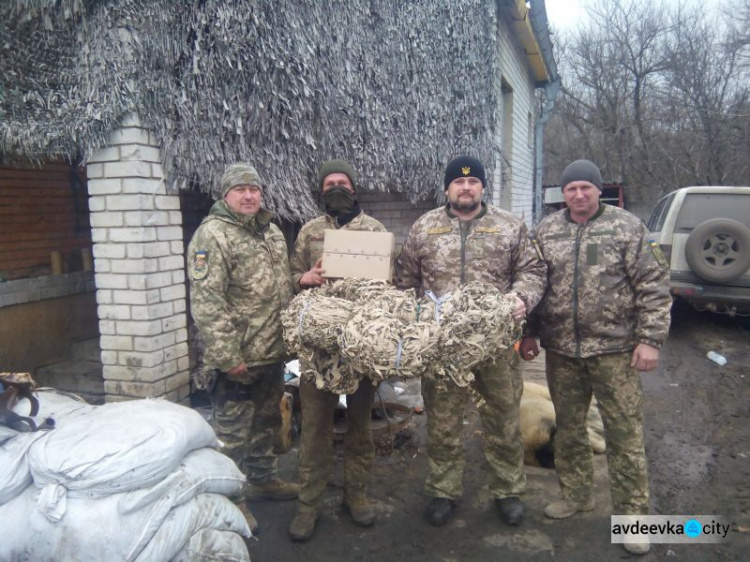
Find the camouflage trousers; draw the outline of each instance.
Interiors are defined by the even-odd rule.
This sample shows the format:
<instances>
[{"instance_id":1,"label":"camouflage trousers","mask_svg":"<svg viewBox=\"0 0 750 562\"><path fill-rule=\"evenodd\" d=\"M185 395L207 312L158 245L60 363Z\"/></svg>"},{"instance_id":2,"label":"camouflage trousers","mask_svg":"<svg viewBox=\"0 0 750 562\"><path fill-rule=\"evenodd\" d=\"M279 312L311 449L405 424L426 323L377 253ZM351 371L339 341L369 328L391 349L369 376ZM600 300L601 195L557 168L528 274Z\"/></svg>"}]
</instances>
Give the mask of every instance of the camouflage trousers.
<instances>
[{"instance_id":1,"label":"camouflage trousers","mask_svg":"<svg viewBox=\"0 0 750 562\"><path fill-rule=\"evenodd\" d=\"M332 472L334 459L334 413L339 400L339 395L327 391L319 390L314 382L301 380L300 385L300 395L302 414L302 427L300 441L300 479L299 512L317 512ZM347 395L346 430L343 441L344 477L346 490L350 492L355 489L364 489L370 474L375 454L375 450L370 427L372 401L376 389L368 379L363 379L355 393Z\"/></svg>"},{"instance_id":2,"label":"camouflage trousers","mask_svg":"<svg viewBox=\"0 0 750 562\"><path fill-rule=\"evenodd\" d=\"M218 438L226 445L221 451L231 458L248 478L249 482L263 482L276 476L277 468L277 458L273 452L274 444L281 426L280 402L284 391L284 370L282 362L250 368L247 374L242 376L242 383L227 380L225 375L218 381L211 394L213 415L213 426Z\"/></svg>"},{"instance_id":3,"label":"camouflage trousers","mask_svg":"<svg viewBox=\"0 0 750 562\"><path fill-rule=\"evenodd\" d=\"M479 412L484 432L484 452L488 467L489 491L494 498L502 498L521 495L525 492L526 479L523 461L523 446L519 421L519 407L524 387L517 354L511 349L502 354L495 363L486 363L473 371L475 379L471 386L482 399ZM461 388L450 382L423 379L422 389L427 417L428 449L428 461L429 469L425 490L429 496L456 499L461 497L463 490L463 475L465 464L464 439L462 435L466 402L471 393L470 388Z\"/></svg>"},{"instance_id":4,"label":"camouflage trousers","mask_svg":"<svg viewBox=\"0 0 750 562\"><path fill-rule=\"evenodd\" d=\"M630 367L632 353L607 354L583 359L571 358L546 350L546 375L556 412L555 459L556 470L563 497L579 503L589 501L593 490L593 453L587 437L586 419L592 395L596 397L604 426L609 476L614 515L648 515L649 492L648 487L647 464L644 450L642 405L643 397L639 372Z\"/></svg>"}]
</instances>

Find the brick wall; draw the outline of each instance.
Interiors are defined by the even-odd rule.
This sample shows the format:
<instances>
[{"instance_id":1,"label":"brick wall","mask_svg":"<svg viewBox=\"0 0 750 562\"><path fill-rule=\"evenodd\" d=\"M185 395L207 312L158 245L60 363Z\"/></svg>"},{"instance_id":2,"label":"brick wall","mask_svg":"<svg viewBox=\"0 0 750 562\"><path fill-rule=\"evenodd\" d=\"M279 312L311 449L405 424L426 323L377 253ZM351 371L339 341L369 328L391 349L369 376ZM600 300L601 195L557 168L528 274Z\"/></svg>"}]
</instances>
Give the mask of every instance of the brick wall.
<instances>
[{"instance_id":1,"label":"brick wall","mask_svg":"<svg viewBox=\"0 0 750 562\"><path fill-rule=\"evenodd\" d=\"M63 272L81 271L82 267L81 250L91 248L88 202L85 185L86 179L83 170L60 163L51 163L40 168L22 167L0 169L0 277L5 280L48 275L51 271L51 252L58 251L62 254Z\"/></svg>"},{"instance_id":2,"label":"brick wall","mask_svg":"<svg viewBox=\"0 0 750 562\"><path fill-rule=\"evenodd\" d=\"M96 152L88 162L90 206L101 347L107 401L163 396L173 401L186 402L190 393L182 219L178 195L166 193L158 141L136 116L123 121L123 127L111 135L108 147Z\"/></svg>"},{"instance_id":3,"label":"brick wall","mask_svg":"<svg viewBox=\"0 0 750 562\"><path fill-rule=\"evenodd\" d=\"M397 253L403 244L410 228L414 221L427 211L433 209L438 206L434 199L419 202L412 204L406 197L399 193L369 192L359 193L359 199L362 209L368 214L380 221L389 231L394 233Z\"/></svg>"}]
</instances>

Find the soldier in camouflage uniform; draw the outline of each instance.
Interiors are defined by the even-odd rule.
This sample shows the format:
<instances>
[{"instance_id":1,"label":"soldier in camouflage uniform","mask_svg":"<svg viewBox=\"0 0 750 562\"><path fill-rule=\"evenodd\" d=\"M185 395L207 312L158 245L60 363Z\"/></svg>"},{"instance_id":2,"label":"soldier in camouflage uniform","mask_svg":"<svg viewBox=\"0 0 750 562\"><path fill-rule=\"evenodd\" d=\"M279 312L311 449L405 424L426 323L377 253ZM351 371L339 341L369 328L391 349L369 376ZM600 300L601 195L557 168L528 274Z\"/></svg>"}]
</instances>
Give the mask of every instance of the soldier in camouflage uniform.
<instances>
[{"instance_id":1,"label":"soldier in camouflage uniform","mask_svg":"<svg viewBox=\"0 0 750 562\"><path fill-rule=\"evenodd\" d=\"M213 425L218 437L225 445L224 451L248 477L249 484L245 488L244 499L295 499L299 487L277 478L277 460L273 452L274 440L281 426L280 400L283 394L284 350L280 312L289 302L293 294L286 242L279 228L271 223L272 213L261 207L261 180L254 167L243 164L229 166L222 179L216 202L193 236L188 248L191 312L205 345L204 361L207 368L215 369L209 390L213 408Z\"/></svg>"},{"instance_id":2,"label":"soldier in camouflage uniform","mask_svg":"<svg viewBox=\"0 0 750 562\"><path fill-rule=\"evenodd\" d=\"M551 518L562 518L593 509L593 468L592 453L587 437L586 416L593 393L596 397L606 430L607 456L613 506L615 514L640 515L648 513L648 485L642 426L642 393L639 371L651 371L657 367L660 347L668 334L671 303L668 266L657 245L649 241L646 227L638 218L624 210L598 202L603 182L598 168L588 160L578 160L568 166L562 174L562 190L568 208L549 216L536 228L535 237L548 269L548 287L543 299L531 318L529 334L539 336L546 353L546 374L556 412L555 463L563 499L546 506L544 514ZM524 359L532 359L538 352L534 338L524 338L519 352ZM648 551L648 542L624 544L630 552L642 554Z\"/></svg>"},{"instance_id":3,"label":"soldier in camouflage uniform","mask_svg":"<svg viewBox=\"0 0 750 562\"><path fill-rule=\"evenodd\" d=\"M520 322L540 299L545 288L546 270L531 245L524 222L510 213L481 202L485 181L484 167L477 159L462 155L450 162L445 172L444 185L448 204L423 215L412 227L396 264L396 283L401 288L417 288L422 295L428 290L440 297L468 282L483 282L491 284L504 292L514 291L518 298L513 317ZM519 424L519 406L524 386L516 354L511 348L494 362L488 362L475 368L473 387L485 401L479 410L485 434L484 449L489 468L490 492L494 497L498 514L506 524L519 525L524 518L525 508L520 496L526 491L522 441ZM462 492L462 481L465 462L462 437L464 410L470 389L459 387L448 381L439 383L425 379L422 386L427 416L429 471L425 489L432 498L425 512L426 519L433 525L442 525L448 522Z\"/></svg>"},{"instance_id":4,"label":"soldier in camouflage uniform","mask_svg":"<svg viewBox=\"0 0 750 562\"><path fill-rule=\"evenodd\" d=\"M291 262L295 291L319 286L326 282L321 264L325 229L385 232L385 226L362 211L356 197L356 174L350 164L341 160L333 160L325 163L319 170L318 183L325 209L325 214L305 224L298 235ZM320 503L333 467L333 430L334 414L339 398L337 394L318 389L313 381L303 379L299 385L302 410L302 426L300 452L300 480L299 509L290 526L290 537L296 541L305 541L312 537L315 527ZM357 524L367 527L374 522L375 512L367 498L365 486L370 473L375 451L370 428L371 406L375 390L369 379L364 378L355 392L347 396L347 429L344 439L344 504ZM303 360L302 371L309 372L315 369Z\"/></svg>"}]
</instances>

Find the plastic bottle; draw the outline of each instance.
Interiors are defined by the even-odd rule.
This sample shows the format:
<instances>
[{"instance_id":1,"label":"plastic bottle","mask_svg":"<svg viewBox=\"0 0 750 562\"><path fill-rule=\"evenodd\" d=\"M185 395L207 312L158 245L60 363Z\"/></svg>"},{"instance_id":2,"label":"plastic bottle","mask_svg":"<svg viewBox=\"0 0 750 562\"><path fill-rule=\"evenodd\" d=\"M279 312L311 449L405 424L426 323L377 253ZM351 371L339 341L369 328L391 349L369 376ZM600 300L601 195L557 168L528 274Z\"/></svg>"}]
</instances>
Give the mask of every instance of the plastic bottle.
<instances>
[{"instance_id":1,"label":"plastic bottle","mask_svg":"<svg viewBox=\"0 0 750 562\"><path fill-rule=\"evenodd\" d=\"M712 361L721 366L725 365L727 363L727 359L723 356L713 351L709 351L707 354L707 358Z\"/></svg>"}]
</instances>

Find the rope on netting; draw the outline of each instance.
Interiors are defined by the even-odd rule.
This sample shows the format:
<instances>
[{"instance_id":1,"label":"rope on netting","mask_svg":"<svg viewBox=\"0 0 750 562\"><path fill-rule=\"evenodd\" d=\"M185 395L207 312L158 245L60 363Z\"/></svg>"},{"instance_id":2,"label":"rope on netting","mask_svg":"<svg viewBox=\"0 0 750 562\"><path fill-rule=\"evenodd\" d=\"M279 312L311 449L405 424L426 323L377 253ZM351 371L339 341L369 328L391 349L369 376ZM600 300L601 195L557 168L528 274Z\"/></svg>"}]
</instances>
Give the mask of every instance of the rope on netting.
<instances>
[{"instance_id":1,"label":"rope on netting","mask_svg":"<svg viewBox=\"0 0 750 562\"><path fill-rule=\"evenodd\" d=\"M441 313L442 305L446 302L451 298L451 294L449 293L438 298L433 292L429 290L425 292L425 296L429 298L433 302L435 306L434 313L435 322L440 325L441 317Z\"/></svg>"},{"instance_id":2,"label":"rope on netting","mask_svg":"<svg viewBox=\"0 0 750 562\"><path fill-rule=\"evenodd\" d=\"M351 362L353 370L378 381L394 376L401 376L409 378L422 376L430 368L438 350L438 339L439 327L431 323L417 322L405 324L397 317L376 307L367 305L357 312L346 325L339 338L339 346L342 356Z\"/></svg>"},{"instance_id":3,"label":"rope on netting","mask_svg":"<svg viewBox=\"0 0 750 562\"><path fill-rule=\"evenodd\" d=\"M285 343L288 351L294 354L301 354L303 348L307 347L324 350L333 353L338 351L337 338L342 328L350 318L355 304L343 299L319 296L315 291L305 291L295 297L290 304L282 313L281 318Z\"/></svg>"}]
</instances>

